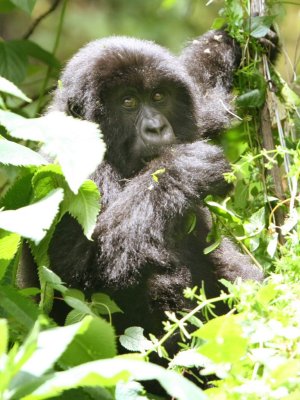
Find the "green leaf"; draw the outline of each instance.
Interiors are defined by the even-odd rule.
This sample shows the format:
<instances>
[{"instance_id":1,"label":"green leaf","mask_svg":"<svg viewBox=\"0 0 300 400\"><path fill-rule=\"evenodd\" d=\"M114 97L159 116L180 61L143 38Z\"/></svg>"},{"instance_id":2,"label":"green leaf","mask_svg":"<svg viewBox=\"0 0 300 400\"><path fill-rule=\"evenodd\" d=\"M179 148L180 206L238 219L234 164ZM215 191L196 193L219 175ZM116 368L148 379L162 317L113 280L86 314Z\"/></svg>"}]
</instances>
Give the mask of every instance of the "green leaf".
<instances>
[{"instance_id":1,"label":"green leaf","mask_svg":"<svg viewBox=\"0 0 300 400\"><path fill-rule=\"evenodd\" d=\"M123 312L118 306L107 294L101 293L96 293L92 295L92 309L95 309L96 312L102 315L112 314L115 313L119 312Z\"/></svg>"},{"instance_id":2,"label":"green leaf","mask_svg":"<svg viewBox=\"0 0 300 400\"><path fill-rule=\"evenodd\" d=\"M2 279L5 274L7 268L13 259L17 252L20 244L20 236L14 233L8 232L5 231L0 229L0 280Z\"/></svg>"},{"instance_id":3,"label":"green leaf","mask_svg":"<svg viewBox=\"0 0 300 400\"><path fill-rule=\"evenodd\" d=\"M71 307L78 311L84 315L89 315L93 314L91 309L87 303L85 301L71 295L73 294L69 292L71 291L67 291L64 295L64 301Z\"/></svg>"},{"instance_id":4,"label":"green leaf","mask_svg":"<svg viewBox=\"0 0 300 400\"><path fill-rule=\"evenodd\" d=\"M197 217L195 213L193 213L189 212L186 216L184 220L184 233L185 231L187 235L188 234L192 233L196 226L197 222Z\"/></svg>"},{"instance_id":5,"label":"green leaf","mask_svg":"<svg viewBox=\"0 0 300 400\"><path fill-rule=\"evenodd\" d=\"M12 3L16 5L17 7L30 14L31 14L32 11L35 5L36 1L37 0L10 0L11 2Z\"/></svg>"},{"instance_id":6,"label":"green leaf","mask_svg":"<svg viewBox=\"0 0 300 400\"><path fill-rule=\"evenodd\" d=\"M226 23L226 19L221 17L217 17L219 18L215 18L212 25L211 29L219 29L223 28Z\"/></svg>"},{"instance_id":7,"label":"green leaf","mask_svg":"<svg viewBox=\"0 0 300 400\"><path fill-rule=\"evenodd\" d=\"M227 210L226 203L222 204L220 204L216 202L208 200L207 199L206 203L208 207L213 213L233 222L240 224L242 223L241 219L232 211L228 209Z\"/></svg>"},{"instance_id":8,"label":"green leaf","mask_svg":"<svg viewBox=\"0 0 300 400\"><path fill-rule=\"evenodd\" d=\"M21 83L25 77L28 63L27 55L21 45L12 41L0 41L0 61L1 59L0 68L0 76L1 76L17 84Z\"/></svg>"},{"instance_id":9,"label":"green leaf","mask_svg":"<svg viewBox=\"0 0 300 400\"><path fill-rule=\"evenodd\" d=\"M84 321L88 321L89 323L82 326L77 332L73 340L58 361L61 366L65 369L94 360L109 358L116 356L116 340L113 327L106 321L98 317L94 318L90 317L85 317Z\"/></svg>"},{"instance_id":10,"label":"green leaf","mask_svg":"<svg viewBox=\"0 0 300 400\"><path fill-rule=\"evenodd\" d=\"M254 89L252 90L247 92L239 96L236 100L236 102L237 106L242 107L257 108L261 107L264 103L266 94L265 91L262 91L258 89Z\"/></svg>"},{"instance_id":11,"label":"green leaf","mask_svg":"<svg viewBox=\"0 0 300 400\"><path fill-rule=\"evenodd\" d=\"M36 305L31 301L27 298L19 293L17 289L7 286L0 286L0 306L6 313L8 315L18 322L22 326L28 330L32 328L38 316L38 309Z\"/></svg>"},{"instance_id":12,"label":"green leaf","mask_svg":"<svg viewBox=\"0 0 300 400\"><path fill-rule=\"evenodd\" d=\"M32 240L37 244L43 239L51 225L58 211L59 205L63 198L63 192L60 188L53 191L47 196L34 204L20 208L16 210L0 211L0 227L11 232L17 233L24 237Z\"/></svg>"},{"instance_id":13,"label":"green leaf","mask_svg":"<svg viewBox=\"0 0 300 400\"><path fill-rule=\"evenodd\" d=\"M264 306L268 306L271 301L275 299L278 294L278 291L275 284L271 282L271 283L268 284L264 286L262 286L256 294L256 301L260 304Z\"/></svg>"},{"instance_id":14,"label":"green leaf","mask_svg":"<svg viewBox=\"0 0 300 400\"><path fill-rule=\"evenodd\" d=\"M54 365L54 364L64 353L75 338L77 334L82 334L88 329L93 320L90 318L85 318L84 320L76 324L70 326L53 328L44 331L39 334L37 340L37 349L22 367L21 371L22 375L28 374L28 379L33 380L41 376Z\"/></svg>"},{"instance_id":15,"label":"green leaf","mask_svg":"<svg viewBox=\"0 0 300 400\"><path fill-rule=\"evenodd\" d=\"M32 57L42 62L51 67L56 69L60 69L61 64L60 63L53 55L53 54L47 51L38 45L38 44L33 42L29 40L15 40L14 43L18 44L28 56Z\"/></svg>"},{"instance_id":16,"label":"green leaf","mask_svg":"<svg viewBox=\"0 0 300 400\"><path fill-rule=\"evenodd\" d=\"M46 284L51 286L53 289L57 290L62 293L65 293L68 289L64 286L62 281L60 277L51 270L43 266L42 265L39 269L40 280Z\"/></svg>"},{"instance_id":17,"label":"green leaf","mask_svg":"<svg viewBox=\"0 0 300 400\"><path fill-rule=\"evenodd\" d=\"M211 245L207 247L203 250L203 254L207 255L208 254L215 250L220 244L222 240L222 237L221 236L217 238L217 240L213 241L215 242L211 244Z\"/></svg>"},{"instance_id":18,"label":"green leaf","mask_svg":"<svg viewBox=\"0 0 300 400\"><path fill-rule=\"evenodd\" d=\"M300 367L300 360L298 359L290 359L279 366L273 371L272 372L270 377L274 383L275 388L276 387L283 387L283 385L288 384L292 381L298 376ZM295 397L296 400L299 397Z\"/></svg>"},{"instance_id":19,"label":"green leaf","mask_svg":"<svg viewBox=\"0 0 300 400\"><path fill-rule=\"evenodd\" d=\"M141 400L145 399L146 400L150 398L146 395L144 396L141 394L145 391L143 387L140 383L132 381L134 382L128 382L124 383L122 382L118 382L115 392L115 400Z\"/></svg>"},{"instance_id":20,"label":"green leaf","mask_svg":"<svg viewBox=\"0 0 300 400\"><path fill-rule=\"evenodd\" d=\"M149 340L143 335L144 329L140 327L130 327L125 330L124 334L120 336L120 342L124 348L125 348L130 351L132 351L143 352L148 350L153 347L153 343Z\"/></svg>"},{"instance_id":21,"label":"green leaf","mask_svg":"<svg viewBox=\"0 0 300 400\"><path fill-rule=\"evenodd\" d=\"M279 235L278 232L275 231L268 235L268 241L267 252L270 257L273 258L276 252L278 243L278 239Z\"/></svg>"},{"instance_id":22,"label":"green leaf","mask_svg":"<svg viewBox=\"0 0 300 400\"><path fill-rule=\"evenodd\" d=\"M34 193L34 199L39 200L47 195L51 191L58 188L62 188L65 192L70 190L64 177L60 165L49 164L38 168L34 175L32 179L32 185Z\"/></svg>"},{"instance_id":23,"label":"green leaf","mask_svg":"<svg viewBox=\"0 0 300 400\"><path fill-rule=\"evenodd\" d=\"M153 173L151 175L154 182L158 183L159 179L159 175L161 175L165 173L166 169L164 168L160 169L157 170Z\"/></svg>"},{"instance_id":24,"label":"green leaf","mask_svg":"<svg viewBox=\"0 0 300 400\"><path fill-rule=\"evenodd\" d=\"M196 367L200 368L205 366L205 361L207 361L206 357L200 354L199 353L196 349L192 348L184 351L181 351L177 354L175 356L171 361L170 363L170 367L179 366L188 368L192 367Z\"/></svg>"},{"instance_id":25,"label":"green leaf","mask_svg":"<svg viewBox=\"0 0 300 400\"><path fill-rule=\"evenodd\" d=\"M11 136L21 139L26 140L40 141L44 143L42 151L57 160L61 166L66 179L72 191L77 194L80 186L96 168L103 159L105 150L105 144L100 138L100 133L97 125L87 121L76 119L59 112L52 112L43 117L34 119L26 119L7 111L0 111L0 121L6 128L9 132Z\"/></svg>"},{"instance_id":26,"label":"green leaf","mask_svg":"<svg viewBox=\"0 0 300 400\"><path fill-rule=\"evenodd\" d=\"M96 184L91 179L84 182L79 189L77 194L74 194L70 189L62 173L61 168L57 165L49 165L38 169L34 177L32 182L36 199L42 198L50 191L59 187L64 188L64 200L61 206L61 216L67 212L68 212L80 223L87 238L90 239L94 230L100 208L100 195Z\"/></svg>"},{"instance_id":27,"label":"green leaf","mask_svg":"<svg viewBox=\"0 0 300 400\"><path fill-rule=\"evenodd\" d=\"M83 183L79 189L78 193L75 196L70 190L67 197L66 195L66 200L63 204L63 209L71 214L80 224L83 228L84 233L87 238L91 239L92 234L94 231L95 226L100 209L100 194L97 185L92 180L88 180Z\"/></svg>"},{"instance_id":28,"label":"green leaf","mask_svg":"<svg viewBox=\"0 0 300 400\"><path fill-rule=\"evenodd\" d=\"M8 344L8 328L7 321L4 319L0 319L0 357L7 352Z\"/></svg>"},{"instance_id":29,"label":"green leaf","mask_svg":"<svg viewBox=\"0 0 300 400\"><path fill-rule=\"evenodd\" d=\"M0 76L0 92L2 92L16 97L27 102L31 102L31 99L26 96L20 89L11 82L8 80Z\"/></svg>"},{"instance_id":30,"label":"green leaf","mask_svg":"<svg viewBox=\"0 0 300 400\"><path fill-rule=\"evenodd\" d=\"M265 209L266 208L262 207L250 217L249 222L248 222L244 224L244 228L246 232L249 236L255 236L259 234L264 229L265 225Z\"/></svg>"},{"instance_id":31,"label":"green leaf","mask_svg":"<svg viewBox=\"0 0 300 400\"><path fill-rule=\"evenodd\" d=\"M33 174L30 172L16 180L12 186L7 192L0 202L0 207L4 207L6 209L13 210L22 207L29 204L32 196L32 192L31 181Z\"/></svg>"},{"instance_id":32,"label":"green leaf","mask_svg":"<svg viewBox=\"0 0 300 400\"><path fill-rule=\"evenodd\" d=\"M250 24L250 35L253 37L257 38L261 38L267 35L273 22L275 17L273 16L257 16L255 17L251 17Z\"/></svg>"},{"instance_id":33,"label":"green leaf","mask_svg":"<svg viewBox=\"0 0 300 400\"><path fill-rule=\"evenodd\" d=\"M15 9L15 5L12 4L11 1L7 0L1 0L0 3L0 12L2 13L6 13L11 11Z\"/></svg>"},{"instance_id":34,"label":"green leaf","mask_svg":"<svg viewBox=\"0 0 300 400\"><path fill-rule=\"evenodd\" d=\"M48 163L41 155L26 147L16 143L6 140L0 140L0 163L5 164L19 166L31 166L35 165L36 166L43 165Z\"/></svg>"},{"instance_id":35,"label":"green leaf","mask_svg":"<svg viewBox=\"0 0 300 400\"><path fill-rule=\"evenodd\" d=\"M159 366L146 362L117 358L90 362L70 369L67 371L59 372L54 375L49 375L48 380L38 388L28 395L23 397L18 397L24 400L40 400L60 395L65 389L88 386L94 387L101 386L108 387L115 386L119 381L126 382L130 379L138 380L139 381L156 379L162 386L170 396L180 400L206 400L207 396L194 384L179 374L173 371L166 370Z\"/></svg>"},{"instance_id":36,"label":"green leaf","mask_svg":"<svg viewBox=\"0 0 300 400\"><path fill-rule=\"evenodd\" d=\"M225 315L211 320L192 335L204 339L206 342L199 348L199 352L213 361L217 363L224 363L228 362L233 363L239 361L240 358L245 355L247 347L247 339L244 338L242 328L238 321L242 319L240 315Z\"/></svg>"},{"instance_id":37,"label":"green leaf","mask_svg":"<svg viewBox=\"0 0 300 400\"><path fill-rule=\"evenodd\" d=\"M300 98L288 85L281 77L281 76L278 75L280 80L280 82L282 85L281 94L284 100L285 104L285 105L288 109L295 110L300 106Z\"/></svg>"}]
</instances>

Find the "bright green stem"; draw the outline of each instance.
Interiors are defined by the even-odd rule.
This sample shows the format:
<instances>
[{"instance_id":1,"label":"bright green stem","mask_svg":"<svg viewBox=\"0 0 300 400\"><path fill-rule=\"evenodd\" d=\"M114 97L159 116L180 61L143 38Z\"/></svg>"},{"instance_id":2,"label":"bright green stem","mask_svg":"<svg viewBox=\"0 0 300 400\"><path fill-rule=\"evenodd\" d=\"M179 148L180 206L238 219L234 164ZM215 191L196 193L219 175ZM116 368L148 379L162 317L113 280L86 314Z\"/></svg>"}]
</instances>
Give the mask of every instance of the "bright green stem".
<instances>
[{"instance_id":1,"label":"bright green stem","mask_svg":"<svg viewBox=\"0 0 300 400\"><path fill-rule=\"evenodd\" d=\"M54 44L52 52L53 56L55 56L59 43L62 31L66 8L68 1L69 0L63 0L62 10L61 11L57 30ZM36 113L37 115L42 105L43 98L51 75L52 68L50 65L47 70L47 71L43 84L38 101L36 109Z\"/></svg>"},{"instance_id":2,"label":"bright green stem","mask_svg":"<svg viewBox=\"0 0 300 400\"><path fill-rule=\"evenodd\" d=\"M176 322L162 338L150 349L145 353L145 357L146 357L154 351L165 343L173 334L177 329L181 326L190 318L196 314L208 305L211 304L221 301L223 301L234 297L233 294L223 294L218 297L216 297L211 299L207 299L200 303L197 307L192 310L181 319Z\"/></svg>"}]
</instances>

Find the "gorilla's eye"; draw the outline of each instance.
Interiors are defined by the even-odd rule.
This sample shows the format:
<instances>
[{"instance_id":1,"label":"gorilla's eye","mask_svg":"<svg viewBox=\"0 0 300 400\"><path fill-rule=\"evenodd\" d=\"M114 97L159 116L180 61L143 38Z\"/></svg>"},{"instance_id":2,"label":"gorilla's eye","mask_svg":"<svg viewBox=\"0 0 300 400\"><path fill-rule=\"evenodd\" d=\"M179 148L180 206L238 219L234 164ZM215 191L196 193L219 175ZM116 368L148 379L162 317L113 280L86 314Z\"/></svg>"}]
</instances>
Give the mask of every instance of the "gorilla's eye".
<instances>
[{"instance_id":1,"label":"gorilla's eye","mask_svg":"<svg viewBox=\"0 0 300 400\"><path fill-rule=\"evenodd\" d=\"M136 97L132 96L125 96L122 101L122 105L125 109L132 110L137 108L138 104L138 99Z\"/></svg>"},{"instance_id":2,"label":"gorilla's eye","mask_svg":"<svg viewBox=\"0 0 300 400\"><path fill-rule=\"evenodd\" d=\"M152 100L155 102L163 102L165 100L166 96L164 92L156 91L155 91L152 96Z\"/></svg>"},{"instance_id":3,"label":"gorilla's eye","mask_svg":"<svg viewBox=\"0 0 300 400\"><path fill-rule=\"evenodd\" d=\"M81 110L80 106L74 103L69 100L68 103L68 110L69 114L76 118L80 118L81 116Z\"/></svg>"}]
</instances>

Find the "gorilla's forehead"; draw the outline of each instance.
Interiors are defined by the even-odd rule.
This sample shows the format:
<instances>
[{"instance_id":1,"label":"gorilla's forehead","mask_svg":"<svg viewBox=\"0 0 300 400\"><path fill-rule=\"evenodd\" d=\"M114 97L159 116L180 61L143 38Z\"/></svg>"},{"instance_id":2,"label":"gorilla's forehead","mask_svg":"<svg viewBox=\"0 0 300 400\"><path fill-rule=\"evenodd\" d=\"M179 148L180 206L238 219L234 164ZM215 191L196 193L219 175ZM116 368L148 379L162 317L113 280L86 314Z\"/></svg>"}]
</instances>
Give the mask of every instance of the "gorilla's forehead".
<instances>
[{"instance_id":1,"label":"gorilla's forehead","mask_svg":"<svg viewBox=\"0 0 300 400\"><path fill-rule=\"evenodd\" d=\"M107 87L110 83L113 85L124 82L128 84L137 85L146 89L150 89L157 86L163 81L168 81L189 87L192 85L190 77L182 64L178 59L165 49L155 43L148 41L125 37L110 37L103 39L94 41L90 43L78 52L69 63L66 72L70 71L74 81L74 74L79 75L79 80L85 79L96 83L99 90L104 83ZM87 64L84 60L89 60Z\"/></svg>"}]
</instances>

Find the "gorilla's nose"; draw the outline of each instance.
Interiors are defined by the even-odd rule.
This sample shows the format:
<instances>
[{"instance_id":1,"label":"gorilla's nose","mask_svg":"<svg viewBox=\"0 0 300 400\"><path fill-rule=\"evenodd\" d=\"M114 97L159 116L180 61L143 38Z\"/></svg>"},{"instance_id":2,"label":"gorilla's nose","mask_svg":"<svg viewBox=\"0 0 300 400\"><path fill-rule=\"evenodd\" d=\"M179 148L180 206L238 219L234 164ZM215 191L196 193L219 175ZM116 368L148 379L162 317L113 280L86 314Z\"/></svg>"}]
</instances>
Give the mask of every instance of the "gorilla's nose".
<instances>
[{"instance_id":1,"label":"gorilla's nose","mask_svg":"<svg viewBox=\"0 0 300 400\"><path fill-rule=\"evenodd\" d=\"M161 114L157 114L157 115L149 117L145 117L142 122L141 127L141 134L143 141L147 144L153 145L157 145L157 146L166 144L172 142L174 138L173 130L165 117Z\"/></svg>"}]
</instances>

